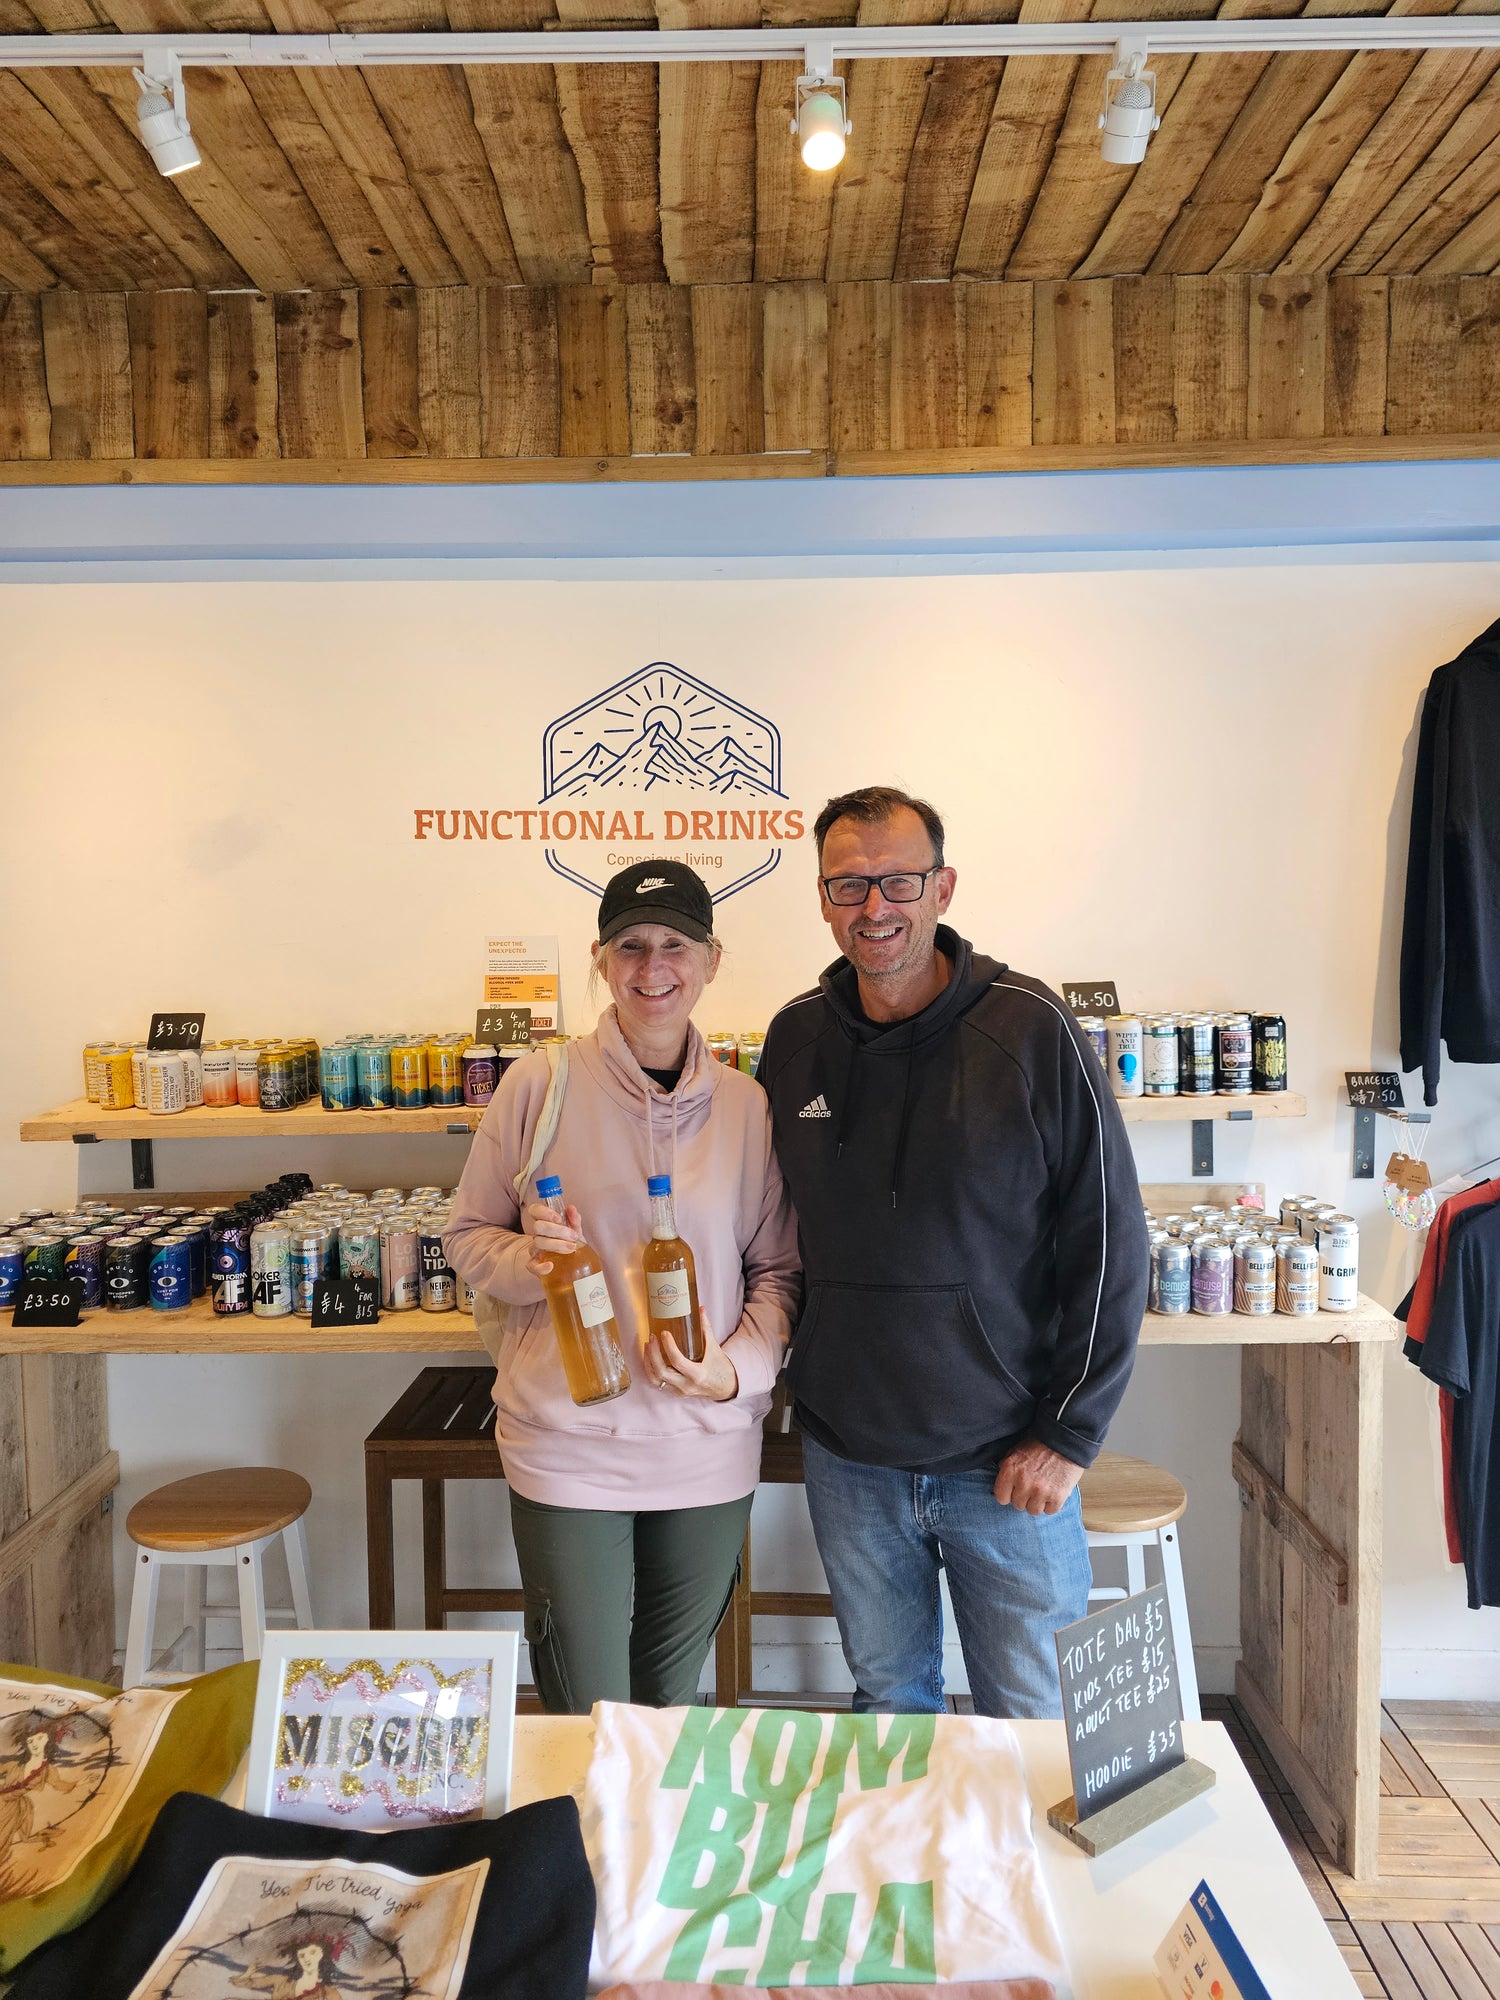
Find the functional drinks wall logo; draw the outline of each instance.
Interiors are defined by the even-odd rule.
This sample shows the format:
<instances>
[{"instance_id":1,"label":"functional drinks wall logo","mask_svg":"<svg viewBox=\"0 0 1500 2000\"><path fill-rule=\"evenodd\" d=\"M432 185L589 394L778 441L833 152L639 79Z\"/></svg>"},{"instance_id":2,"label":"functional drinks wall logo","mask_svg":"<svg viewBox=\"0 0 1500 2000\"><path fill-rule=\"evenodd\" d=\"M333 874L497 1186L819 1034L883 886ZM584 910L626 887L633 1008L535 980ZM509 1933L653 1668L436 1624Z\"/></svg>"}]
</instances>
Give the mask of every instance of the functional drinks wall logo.
<instances>
[{"instance_id":1,"label":"functional drinks wall logo","mask_svg":"<svg viewBox=\"0 0 1500 2000\"><path fill-rule=\"evenodd\" d=\"M522 809L415 808L415 839L536 841L550 869L595 897L616 870L657 853L679 859L702 872L717 903L766 877L779 865L784 845L805 838L804 814L785 803L780 732L773 723L741 702L667 662L652 662L547 725L542 740L542 792L535 807Z\"/></svg>"}]
</instances>

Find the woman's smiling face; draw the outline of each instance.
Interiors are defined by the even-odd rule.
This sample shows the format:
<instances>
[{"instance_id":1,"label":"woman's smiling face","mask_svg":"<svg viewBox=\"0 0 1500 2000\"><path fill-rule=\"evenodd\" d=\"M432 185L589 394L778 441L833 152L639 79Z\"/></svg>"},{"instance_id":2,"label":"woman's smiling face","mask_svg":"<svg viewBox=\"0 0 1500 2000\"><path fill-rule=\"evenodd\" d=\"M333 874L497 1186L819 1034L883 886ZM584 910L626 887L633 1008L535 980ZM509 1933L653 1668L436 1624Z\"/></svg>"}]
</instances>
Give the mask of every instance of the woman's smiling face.
<instances>
[{"instance_id":1,"label":"woman's smiling face","mask_svg":"<svg viewBox=\"0 0 1500 2000\"><path fill-rule=\"evenodd\" d=\"M690 1016L703 991L718 971L719 950L716 944L702 944L663 924L644 923L633 925L595 951L627 1037L633 1030L655 1039L679 1029L685 1033Z\"/></svg>"}]
</instances>

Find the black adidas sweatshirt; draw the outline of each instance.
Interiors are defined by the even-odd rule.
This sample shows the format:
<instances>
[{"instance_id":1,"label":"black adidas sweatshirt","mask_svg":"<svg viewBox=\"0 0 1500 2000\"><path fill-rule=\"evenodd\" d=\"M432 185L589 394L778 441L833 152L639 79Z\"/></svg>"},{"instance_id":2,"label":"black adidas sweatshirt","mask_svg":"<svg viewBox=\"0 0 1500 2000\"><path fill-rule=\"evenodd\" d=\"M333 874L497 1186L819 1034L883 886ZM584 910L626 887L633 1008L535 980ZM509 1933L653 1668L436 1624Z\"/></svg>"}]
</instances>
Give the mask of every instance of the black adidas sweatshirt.
<instances>
[{"instance_id":1,"label":"black adidas sweatshirt","mask_svg":"<svg viewBox=\"0 0 1500 2000\"><path fill-rule=\"evenodd\" d=\"M1148 1259L1141 1199L1131 1149L1102 1065L1061 1001L1045 986L981 955L945 926L936 941L954 967L948 986L921 1014L896 1024L871 1024L860 1009L855 970L842 958L822 974L818 989L787 1004L771 1023L758 1073L771 1099L776 1149L798 1217L807 1296L787 1367L799 1425L825 1447L851 1460L927 1472L990 1468L1021 1439L1033 1436L1083 1467L1094 1460L1129 1378L1146 1299Z\"/></svg>"}]
</instances>

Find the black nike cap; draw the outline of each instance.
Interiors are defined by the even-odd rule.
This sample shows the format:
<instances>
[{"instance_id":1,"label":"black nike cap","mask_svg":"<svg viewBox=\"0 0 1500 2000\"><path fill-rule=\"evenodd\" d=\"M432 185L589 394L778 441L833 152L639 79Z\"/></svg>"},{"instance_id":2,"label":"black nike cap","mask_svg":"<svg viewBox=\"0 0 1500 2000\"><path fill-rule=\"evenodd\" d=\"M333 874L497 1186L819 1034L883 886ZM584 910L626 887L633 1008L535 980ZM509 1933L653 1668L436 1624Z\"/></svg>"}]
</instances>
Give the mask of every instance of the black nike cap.
<instances>
[{"instance_id":1,"label":"black nike cap","mask_svg":"<svg viewBox=\"0 0 1500 2000\"><path fill-rule=\"evenodd\" d=\"M696 941L707 942L713 933L713 903L708 887L694 870L682 863L668 860L647 860L620 871L608 883L599 904L598 939L603 944L635 923L654 923L667 926Z\"/></svg>"}]
</instances>

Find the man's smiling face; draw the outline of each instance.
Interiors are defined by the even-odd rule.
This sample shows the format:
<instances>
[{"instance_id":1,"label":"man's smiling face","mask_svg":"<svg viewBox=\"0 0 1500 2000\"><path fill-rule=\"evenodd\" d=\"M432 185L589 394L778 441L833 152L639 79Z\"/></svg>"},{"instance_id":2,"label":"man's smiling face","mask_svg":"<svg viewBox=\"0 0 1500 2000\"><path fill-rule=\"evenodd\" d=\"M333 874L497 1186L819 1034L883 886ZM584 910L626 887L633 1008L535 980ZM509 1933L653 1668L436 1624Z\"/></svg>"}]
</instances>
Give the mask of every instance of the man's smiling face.
<instances>
[{"instance_id":1,"label":"man's smiling face","mask_svg":"<svg viewBox=\"0 0 1500 2000\"><path fill-rule=\"evenodd\" d=\"M954 875L946 866L929 876L918 902L891 902L873 885L863 903L851 906L833 903L820 885L822 911L841 950L863 980L901 979L931 963L937 926L951 899ZM888 819L867 824L847 818L835 822L825 837L819 870L824 881L841 876L882 876L903 872L919 875L933 868L932 842L920 817L908 807L900 807Z\"/></svg>"}]
</instances>

